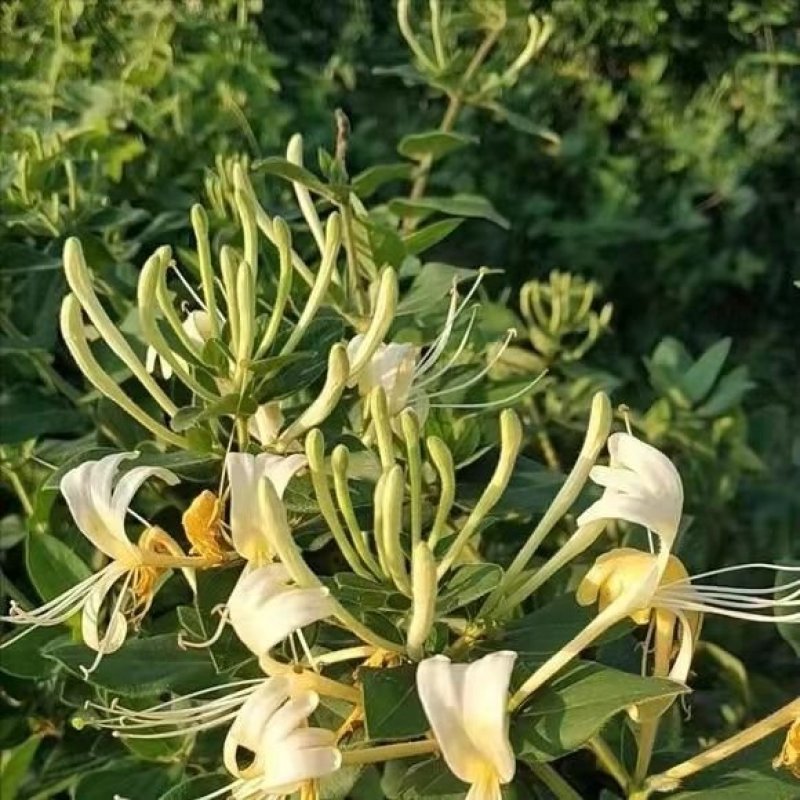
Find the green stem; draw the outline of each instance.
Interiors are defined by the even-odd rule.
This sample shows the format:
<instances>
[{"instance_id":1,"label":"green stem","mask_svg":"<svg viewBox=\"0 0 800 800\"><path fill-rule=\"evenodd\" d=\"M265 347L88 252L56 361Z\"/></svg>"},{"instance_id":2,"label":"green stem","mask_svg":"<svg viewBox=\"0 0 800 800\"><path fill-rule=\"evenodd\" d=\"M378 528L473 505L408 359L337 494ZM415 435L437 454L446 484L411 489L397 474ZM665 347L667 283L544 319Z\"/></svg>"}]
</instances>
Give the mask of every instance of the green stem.
<instances>
[{"instance_id":1,"label":"green stem","mask_svg":"<svg viewBox=\"0 0 800 800\"><path fill-rule=\"evenodd\" d=\"M342 765L368 764L403 758L413 757L433 753L438 749L435 741L427 739L419 742L409 742L351 750L342 752Z\"/></svg>"},{"instance_id":2,"label":"green stem","mask_svg":"<svg viewBox=\"0 0 800 800\"><path fill-rule=\"evenodd\" d=\"M544 763L528 763L528 766L539 781L547 787L558 800L581 800L581 796L573 789L555 769L548 764Z\"/></svg>"},{"instance_id":3,"label":"green stem","mask_svg":"<svg viewBox=\"0 0 800 800\"><path fill-rule=\"evenodd\" d=\"M589 739L586 746L592 751L602 769L617 782L624 792L630 784L630 777L626 769L602 737L598 735Z\"/></svg>"},{"instance_id":4,"label":"green stem","mask_svg":"<svg viewBox=\"0 0 800 800\"><path fill-rule=\"evenodd\" d=\"M17 473L13 470L4 468L2 471L10 483L18 497L26 516L31 516L34 510L33 505Z\"/></svg>"}]
</instances>

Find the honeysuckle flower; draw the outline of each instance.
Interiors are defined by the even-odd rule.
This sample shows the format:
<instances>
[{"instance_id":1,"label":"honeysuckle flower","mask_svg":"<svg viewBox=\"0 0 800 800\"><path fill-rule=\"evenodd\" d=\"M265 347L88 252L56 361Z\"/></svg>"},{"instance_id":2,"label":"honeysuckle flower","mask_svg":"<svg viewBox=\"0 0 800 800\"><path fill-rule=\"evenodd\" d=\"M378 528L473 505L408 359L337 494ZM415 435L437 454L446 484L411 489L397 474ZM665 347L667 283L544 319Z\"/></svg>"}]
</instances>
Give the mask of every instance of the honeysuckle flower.
<instances>
[{"instance_id":1,"label":"honeysuckle flower","mask_svg":"<svg viewBox=\"0 0 800 800\"><path fill-rule=\"evenodd\" d=\"M295 681L299 688L305 679L288 664L281 664L269 657L271 649L306 626L332 615L331 600L326 588L301 588L292 584L282 564L274 563L263 566L246 565L226 604L222 622L216 634L207 642L190 646L212 645L228 620L245 646L258 657L261 667L268 673L280 670ZM172 700L143 710L127 709L115 704L109 707L90 703L91 708L103 712L107 718L99 722L99 727L107 727L136 738L162 738L204 730L227 723L259 693L264 685L275 685L272 676L260 679L236 681ZM187 706L187 701L201 698L199 705ZM211 693L221 695L210 700L203 696ZM301 638L301 645L306 649L305 641ZM242 730L243 721L236 730Z\"/></svg>"},{"instance_id":2,"label":"honeysuckle flower","mask_svg":"<svg viewBox=\"0 0 800 800\"><path fill-rule=\"evenodd\" d=\"M293 584L284 566L277 563L259 567L246 566L227 603L230 622L240 640L258 657L266 656L273 647L290 636L295 631L331 615L332 608L328 590L324 587L310 588L300 588Z\"/></svg>"},{"instance_id":3,"label":"honeysuckle flower","mask_svg":"<svg viewBox=\"0 0 800 800\"><path fill-rule=\"evenodd\" d=\"M682 481L676 468L662 452L627 433L614 433L608 439L610 462L608 467L594 466L589 474L593 481L605 487L604 495L577 518L578 526L582 528L607 520L619 519L644 526L651 536L651 548L655 550L652 534L658 539L657 551L631 568L632 579L617 582L611 600L585 628L535 671L512 697L511 708L515 709L542 685L613 625L638 611L652 607L652 601L671 563L671 550L678 533L683 503ZM691 636L682 640L682 647L675 670L676 674L688 673L691 656Z\"/></svg>"},{"instance_id":4,"label":"honeysuckle flower","mask_svg":"<svg viewBox=\"0 0 800 800\"><path fill-rule=\"evenodd\" d=\"M641 525L659 536L663 546L671 548L677 535L683 506L683 488L680 476L674 465L662 452L627 433L614 433L608 438L609 466L594 466L590 473L591 480L606 488L601 498L580 515L577 521L579 527L598 520L619 519Z\"/></svg>"},{"instance_id":5,"label":"honeysuckle flower","mask_svg":"<svg viewBox=\"0 0 800 800\"><path fill-rule=\"evenodd\" d=\"M422 704L436 740L448 767L461 780L470 785L466 800L501 800L500 786L512 781L515 771L515 757L509 740L507 706L509 682L517 654L508 650L489 654L470 664L454 664L445 656L434 656L421 662L417 671L417 687Z\"/></svg>"},{"instance_id":6,"label":"honeysuckle flower","mask_svg":"<svg viewBox=\"0 0 800 800\"><path fill-rule=\"evenodd\" d=\"M765 564L748 564L714 570L692 578L679 559L671 553L657 585L652 586L652 577L659 555L630 548L619 548L601 555L579 585L575 598L581 606L597 603L601 613L621 598L636 592L644 584L653 590L639 608L629 608L628 616L637 624L652 625L653 674L685 683L699 635L703 615L710 614L725 616L747 621L794 624L800 623L800 612L790 610L800 606L800 579L781 586L758 589L723 586L699 582L703 579L735 571L772 570L800 571L796 568ZM680 644L673 661L676 639Z\"/></svg>"},{"instance_id":7,"label":"honeysuckle flower","mask_svg":"<svg viewBox=\"0 0 800 800\"><path fill-rule=\"evenodd\" d=\"M134 467L117 479L117 474L122 461L136 458L139 453L119 453L83 463L65 474L59 485L78 529L101 552L110 559L110 563L88 578L53 600L34 610L26 611L13 602L10 614L4 621L36 627L61 624L78 612L82 612L81 626L83 642L98 653L97 664L102 655L119 649L127 635L129 618L134 622L138 621L149 608L158 575L163 571L147 563L147 552L181 554L177 544L161 529L149 528L136 545L127 538L125 522L133 496L148 478L157 477L169 484L178 483L178 477L164 468L147 466ZM100 631L102 611L113 588L121 580L122 585L110 609L104 633Z\"/></svg>"},{"instance_id":8,"label":"honeysuckle flower","mask_svg":"<svg viewBox=\"0 0 800 800\"><path fill-rule=\"evenodd\" d=\"M265 478L270 481L281 498L292 477L307 464L305 456L298 454L281 456L265 453L254 455L243 453L229 453L226 460L226 466L230 488L230 525L233 544L237 552L248 561L256 564L267 563L273 559L273 549L270 544L268 517L262 508L258 486Z\"/></svg>"},{"instance_id":9,"label":"honeysuckle flower","mask_svg":"<svg viewBox=\"0 0 800 800\"><path fill-rule=\"evenodd\" d=\"M213 331L210 314L204 310L195 310L188 313L182 322L182 326L189 341L201 350L206 343L213 335ZM150 374L154 373L157 366L163 378L168 379L172 376L173 370L169 363L162 357L157 352L153 347L148 347L146 352L145 367Z\"/></svg>"},{"instance_id":10,"label":"honeysuckle flower","mask_svg":"<svg viewBox=\"0 0 800 800\"><path fill-rule=\"evenodd\" d=\"M289 676L271 677L263 682L241 707L228 732L223 746L223 759L227 770L239 780L231 786L244 791L269 795L289 795L296 791L306 782L335 772L341 764L341 754L336 746L335 735L332 731L308 726L308 719L318 706L319 698L316 692L300 688ZM243 749L250 763L240 763Z\"/></svg>"},{"instance_id":11,"label":"honeysuckle flower","mask_svg":"<svg viewBox=\"0 0 800 800\"><path fill-rule=\"evenodd\" d=\"M790 727L787 733L781 752L773 761L773 767L777 769L782 768L788 769L796 778L800 779L800 717L798 717Z\"/></svg>"},{"instance_id":12,"label":"honeysuckle flower","mask_svg":"<svg viewBox=\"0 0 800 800\"><path fill-rule=\"evenodd\" d=\"M502 356L514 334L512 330L484 367L476 374L456 384L436 390L432 386L441 379L455 366L469 342L475 317L473 312L461 339L453 352L445 360L445 353L451 341L456 323L468 306L484 275L481 271L461 303L454 287L451 293L451 300L442 330L423 354L417 346L406 343L382 343L373 349L366 335L356 335L348 342L347 349L350 363L360 363L362 348L371 354L365 365L351 378L348 385L358 387L359 394L365 397L379 386L385 390L390 415L394 417L407 408L414 410L420 422L424 422L431 408L486 408L507 403L529 391L535 381L509 396L496 401L479 404L463 404L446 402L447 395L462 391L476 384L487 375Z\"/></svg>"},{"instance_id":13,"label":"honeysuckle flower","mask_svg":"<svg viewBox=\"0 0 800 800\"><path fill-rule=\"evenodd\" d=\"M224 561L226 556L229 551L223 538L222 527L223 503L214 493L208 490L203 490L192 502L182 516L182 525L187 538L192 546L192 551L203 557L208 563L220 563Z\"/></svg>"}]
</instances>

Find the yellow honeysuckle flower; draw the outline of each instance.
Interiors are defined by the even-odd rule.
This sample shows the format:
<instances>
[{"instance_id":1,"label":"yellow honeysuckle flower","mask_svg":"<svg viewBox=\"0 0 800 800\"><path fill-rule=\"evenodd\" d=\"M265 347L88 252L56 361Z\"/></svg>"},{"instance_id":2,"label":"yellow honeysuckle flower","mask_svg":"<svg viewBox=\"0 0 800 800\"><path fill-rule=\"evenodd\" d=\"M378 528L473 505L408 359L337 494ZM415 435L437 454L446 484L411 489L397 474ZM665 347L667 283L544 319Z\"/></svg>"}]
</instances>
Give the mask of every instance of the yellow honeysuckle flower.
<instances>
[{"instance_id":1,"label":"yellow honeysuckle flower","mask_svg":"<svg viewBox=\"0 0 800 800\"><path fill-rule=\"evenodd\" d=\"M787 768L796 778L800 779L800 717L798 717L790 727L787 733L785 741L781 752L772 763L775 768Z\"/></svg>"}]
</instances>

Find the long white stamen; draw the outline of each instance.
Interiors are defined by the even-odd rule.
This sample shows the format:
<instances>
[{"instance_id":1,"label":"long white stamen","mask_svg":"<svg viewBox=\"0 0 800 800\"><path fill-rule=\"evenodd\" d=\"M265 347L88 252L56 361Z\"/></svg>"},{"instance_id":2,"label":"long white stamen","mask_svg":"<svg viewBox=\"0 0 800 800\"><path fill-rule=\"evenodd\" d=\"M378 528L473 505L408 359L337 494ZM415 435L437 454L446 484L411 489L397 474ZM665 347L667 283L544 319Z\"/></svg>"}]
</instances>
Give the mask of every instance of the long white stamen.
<instances>
[{"instance_id":1,"label":"long white stamen","mask_svg":"<svg viewBox=\"0 0 800 800\"><path fill-rule=\"evenodd\" d=\"M672 603L665 601L663 605L668 609L673 607L677 609L721 616L725 616L746 621L774 623L793 623L800 622L800 612L792 614L760 614L733 610L713 605L709 605L680 600Z\"/></svg>"},{"instance_id":2,"label":"long white stamen","mask_svg":"<svg viewBox=\"0 0 800 800\"><path fill-rule=\"evenodd\" d=\"M86 703L87 707L106 712L117 714L122 710L122 716L151 714L167 709L176 704L217 692L226 692L237 687L253 687L264 682L265 678L257 678L253 679L244 679L217 686L208 687L179 697L174 698L141 710L124 709L114 700L108 708L92 702ZM217 699L223 701L232 696L229 694ZM240 689L234 695L246 690Z\"/></svg>"},{"instance_id":3,"label":"long white stamen","mask_svg":"<svg viewBox=\"0 0 800 800\"><path fill-rule=\"evenodd\" d=\"M473 385L482 379L485 375L489 373L502 356L509 345L511 340L516 336L516 331L510 328L499 350L481 370L476 374L462 383L433 392L427 394L429 398L452 393L465 389Z\"/></svg>"},{"instance_id":4,"label":"long white stamen","mask_svg":"<svg viewBox=\"0 0 800 800\"><path fill-rule=\"evenodd\" d=\"M764 569L779 572L800 572L800 566L779 565L770 563L754 562L743 564L735 565L712 570L675 581L668 585L680 583L693 582L700 579L742 570L753 569Z\"/></svg>"},{"instance_id":5,"label":"long white stamen","mask_svg":"<svg viewBox=\"0 0 800 800\"><path fill-rule=\"evenodd\" d=\"M186 725L182 724L179 728L167 731L150 733L131 733L127 728L114 730L113 735L118 738L121 737L136 739L161 739L182 736L192 733L197 733L217 727L235 719L239 712L239 707L226 714L201 723Z\"/></svg>"},{"instance_id":6,"label":"long white stamen","mask_svg":"<svg viewBox=\"0 0 800 800\"><path fill-rule=\"evenodd\" d=\"M319 666L314 656L311 651L307 641L301 629L297 629L296 633L298 640L312 670L318 673L320 672Z\"/></svg>"},{"instance_id":7,"label":"long white stamen","mask_svg":"<svg viewBox=\"0 0 800 800\"><path fill-rule=\"evenodd\" d=\"M44 626L58 624L78 610L93 587L105 575L105 569L88 577L61 595L37 608L27 611L23 610L14 600L10 605L10 612L9 616L0 617L2 621L11 623L40 625Z\"/></svg>"},{"instance_id":8,"label":"long white stamen","mask_svg":"<svg viewBox=\"0 0 800 800\"><path fill-rule=\"evenodd\" d=\"M202 649L210 647L218 641L224 632L229 617L229 613L227 607L218 607L213 608L211 613L220 613L220 619L214 632L208 639L199 641L193 641L186 638L181 631L178 636L178 646L182 649Z\"/></svg>"},{"instance_id":9,"label":"long white stamen","mask_svg":"<svg viewBox=\"0 0 800 800\"><path fill-rule=\"evenodd\" d=\"M420 377L430 370L440 358L450 339L455 322L466 307L482 281L485 271L481 269L476 279L462 302L456 306L457 298L457 289L454 283L451 302L443 330L435 340L431 348L415 370L415 379Z\"/></svg>"},{"instance_id":10,"label":"long white stamen","mask_svg":"<svg viewBox=\"0 0 800 800\"><path fill-rule=\"evenodd\" d=\"M524 395L528 392L548 373L545 369L539 376L519 390L503 398L497 400L484 403L474 403L452 404L445 403L435 404L431 404L432 408L471 409L489 409L507 404Z\"/></svg>"},{"instance_id":11,"label":"long white stamen","mask_svg":"<svg viewBox=\"0 0 800 800\"><path fill-rule=\"evenodd\" d=\"M463 352L469 340L477 315L479 308L474 306L466 330L458 346L453 354L448 360L446 364L434 373L423 380L414 383L415 390L421 389L440 378L452 367Z\"/></svg>"},{"instance_id":12,"label":"long white stamen","mask_svg":"<svg viewBox=\"0 0 800 800\"><path fill-rule=\"evenodd\" d=\"M213 800L213 799L229 792L234 793L240 790L243 785L244 785L245 781L241 779L237 779L237 780L219 789L195 799L193 800Z\"/></svg>"},{"instance_id":13,"label":"long white stamen","mask_svg":"<svg viewBox=\"0 0 800 800\"><path fill-rule=\"evenodd\" d=\"M795 594L787 598L778 598L770 597L768 592L762 597L731 595L723 592L713 593L698 593L688 590L683 592L677 591L669 591L659 592L658 598L670 600L716 604L733 608L771 608L800 606L800 600L794 599L799 595Z\"/></svg>"}]
</instances>

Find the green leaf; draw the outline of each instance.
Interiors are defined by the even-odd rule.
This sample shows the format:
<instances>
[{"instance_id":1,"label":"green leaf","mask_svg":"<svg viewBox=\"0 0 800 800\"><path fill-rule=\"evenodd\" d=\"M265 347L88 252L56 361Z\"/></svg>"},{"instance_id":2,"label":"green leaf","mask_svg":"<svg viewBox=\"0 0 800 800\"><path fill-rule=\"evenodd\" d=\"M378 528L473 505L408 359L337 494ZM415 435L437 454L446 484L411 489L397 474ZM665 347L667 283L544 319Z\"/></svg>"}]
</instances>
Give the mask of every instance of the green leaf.
<instances>
[{"instance_id":1,"label":"green leaf","mask_svg":"<svg viewBox=\"0 0 800 800\"><path fill-rule=\"evenodd\" d=\"M383 739L391 740L409 738L422 735L430 728L417 694L416 685L416 665L405 665L396 668L388 669L362 669L361 674L363 685L366 730L368 738L372 740Z\"/></svg>"},{"instance_id":2,"label":"green leaf","mask_svg":"<svg viewBox=\"0 0 800 800\"><path fill-rule=\"evenodd\" d=\"M3 647L0 663L0 671L9 675L29 680L46 678L58 667L55 663L41 654L41 650L54 640L63 637L63 628L59 626L43 627L36 629L30 629L14 643ZM9 632L9 638L21 632L21 627L16 627Z\"/></svg>"},{"instance_id":3,"label":"green leaf","mask_svg":"<svg viewBox=\"0 0 800 800\"><path fill-rule=\"evenodd\" d=\"M741 366L734 369L723 377L718 383L714 391L706 402L697 411L698 415L705 417L713 417L720 416L731 410L739 403L746 393L756 385L749 377L749 372L747 366Z\"/></svg>"},{"instance_id":4,"label":"green leaf","mask_svg":"<svg viewBox=\"0 0 800 800\"><path fill-rule=\"evenodd\" d=\"M373 166L363 171L353 178L351 186L353 190L359 198L366 199L386 183L410 178L412 171L412 165L405 163L394 163Z\"/></svg>"},{"instance_id":5,"label":"green leaf","mask_svg":"<svg viewBox=\"0 0 800 800\"><path fill-rule=\"evenodd\" d=\"M516 754L523 760L548 761L575 750L600 730L607 720L629 707L642 701L675 697L686 689L668 680L643 677L585 661L576 663L536 692L512 721L511 734Z\"/></svg>"},{"instance_id":6,"label":"green leaf","mask_svg":"<svg viewBox=\"0 0 800 800\"><path fill-rule=\"evenodd\" d=\"M448 614L457 609L465 606L486 595L496 587L502 574L502 570L499 565L486 563L487 564L472 564L460 567L455 573L453 577L442 591L437 601L437 614L442 615Z\"/></svg>"},{"instance_id":7,"label":"green leaf","mask_svg":"<svg viewBox=\"0 0 800 800\"><path fill-rule=\"evenodd\" d=\"M474 281L478 275L477 270L456 267L446 264L432 262L424 265L397 307L397 315L416 315L437 307L446 307L447 298L452 287L468 280Z\"/></svg>"},{"instance_id":8,"label":"green leaf","mask_svg":"<svg viewBox=\"0 0 800 800\"><path fill-rule=\"evenodd\" d=\"M400 782L398 796L404 800L423 800L427 798L437 797L443 800L461 800L468 789L467 785L454 776L442 758L436 758L423 761L410 767Z\"/></svg>"},{"instance_id":9,"label":"green leaf","mask_svg":"<svg viewBox=\"0 0 800 800\"><path fill-rule=\"evenodd\" d=\"M28 574L37 591L45 601L51 600L86 579L92 574L89 568L67 545L55 537L45 533L32 533L28 538L26 544L26 563Z\"/></svg>"},{"instance_id":10,"label":"green leaf","mask_svg":"<svg viewBox=\"0 0 800 800\"><path fill-rule=\"evenodd\" d=\"M145 765L133 759L121 759L109 768L85 773L78 783L73 794L74 800L110 800L114 797L119 796L136 800L158 800L170 787L174 783L180 768L176 766L171 767L150 765Z\"/></svg>"},{"instance_id":11,"label":"green leaf","mask_svg":"<svg viewBox=\"0 0 800 800\"><path fill-rule=\"evenodd\" d=\"M172 633L128 641L122 649L103 658L88 680L94 685L130 697L152 694L168 690L179 692L207 685L218 680L208 655L202 650L182 650L178 647L176 634ZM80 675L80 666L89 667L94 660L96 653L82 645L57 643L43 651L45 655L57 661L73 673Z\"/></svg>"},{"instance_id":12,"label":"green leaf","mask_svg":"<svg viewBox=\"0 0 800 800\"><path fill-rule=\"evenodd\" d=\"M389 202L389 208L392 213L405 218L418 218L423 219L434 213L440 213L455 217L484 219L493 223L504 229L510 229L510 222L500 214L486 198L476 195L461 194L450 197L427 197L416 200L404 199L395 199Z\"/></svg>"},{"instance_id":13,"label":"green leaf","mask_svg":"<svg viewBox=\"0 0 800 800\"><path fill-rule=\"evenodd\" d=\"M697 403L705 397L710 391L720 374L730 350L732 340L728 338L723 338L705 351L701 357L695 362L683 376L681 382L682 389L693 403Z\"/></svg>"},{"instance_id":14,"label":"green leaf","mask_svg":"<svg viewBox=\"0 0 800 800\"><path fill-rule=\"evenodd\" d=\"M2 787L2 800L15 800L19 788L27 774L42 738L38 735L33 735L21 744L11 750L3 751L0 755L0 787Z\"/></svg>"},{"instance_id":15,"label":"green leaf","mask_svg":"<svg viewBox=\"0 0 800 800\"><path fill-rule=\"evenodd\" d=\"M85 423L85 416L61 398L44 394L38 387L24 386L17 385L14 389L6 389L0 393L0 444L10 444L36 438L48 434L73 434L82 430Z\"/></svg>"},{"instance_id":16,"label":"green leaf","mask_svg":"<svg viewBox=\"0 0 800 800\"><path fill-rule=\"evenodd\" d=\"M171 787L160 796L160 800L194 800L216 791L231 783L233 778L226 774L203 774L184 780Z\"/></svg>"},{"instance_id":17,"label":"green leaf","mask_svg":"<svg viewBox=\"0 0 800 800\"><path fill-rule=\"evenodd\" d=\"M463 219L445 219L430 224L404 237L403 241L409 255L420 255L446 238L463 224Z\"/></svg>"},{"instance_id":18,"label":"green leaf","mask_svg":"<svg viewBox=\"0 0 800 800\"><path fill-rule=\"evenodd\" d=\"M407 611L410 606L409 598L394 590L384 585L350 573L340 573L334 576L337 597L347 604L359 604L369 608L388 611L401 612Z\"/></svg>"},{"instance_id":19,"label":"green leaf","mask_svg":"<svg viewBox=\"0 0 800 800\"><path fill-rule=\"evenodd\" d=\"M435 130L420 133L410 134L402 138L397 148L401 156L420 161L429 156L434 160L478 142L477 137L457 133L445 132Z\"/></svg>"},{"instance_id":20,"label":"green leaf","mask_svg":"<svg viewBox=\"0 0 800 800\"><path fill-rule=\"evenodd\" d=\"M252 398L233 393L223 396L217 401L206 406L189 406L180 408L172 418L170 422L172 429L176 432L183 432L207 420L229 415L252 415L257 409L257 404Z\"/></svg>"},{"instance_id":21,"label":"green leaf","mask_svg":"<svg viewBox=\"0 0 800 800\"><path fill-rule=\"evenodd\" d=\"M303 167L299 166L279 157L270 157L257 162L253 166L254 171L278 176L292 182L300 183L308 189L333 202L339 202L343 199L342 194L324 183L311 172Z\"/></svg>"},{"instance_id":22,"label":"green leaf","mask_svg":"<svg viewBox=\"0 0 800 800\"><path fill-rule=\"evenodd\" d=\"M542 663L566 644L591 621L595 613L593 608L578 606L573 594L561 596L539 609L523 617L508 624L505 630L496 639L490 640L491 647L484 649L491 650L505 649L514 650L527 665L532 666ZM604 642L611 641L625 633L631 626L627 623L622 623L608 631L599 641Z\"/></svg>"}]
</instances>

